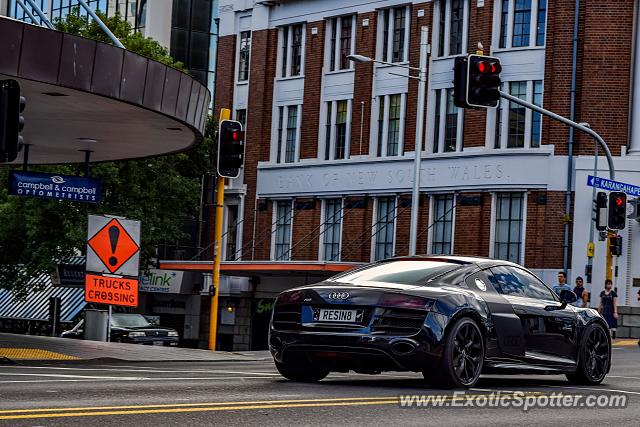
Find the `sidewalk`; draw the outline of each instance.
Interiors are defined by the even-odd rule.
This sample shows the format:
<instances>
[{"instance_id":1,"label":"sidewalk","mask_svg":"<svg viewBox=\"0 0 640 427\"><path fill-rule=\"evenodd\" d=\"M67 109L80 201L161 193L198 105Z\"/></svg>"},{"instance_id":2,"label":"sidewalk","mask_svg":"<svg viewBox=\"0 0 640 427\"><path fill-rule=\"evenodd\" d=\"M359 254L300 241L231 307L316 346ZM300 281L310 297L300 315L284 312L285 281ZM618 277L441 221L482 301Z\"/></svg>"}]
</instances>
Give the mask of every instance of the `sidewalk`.
<instances>
[{"instance_id":1,"label":"sidewalk","mask_svg":"<svg viewBox=\"0 0 640 427\"><path fill-rule=\"evenodd\" d=\"M269 360L271 357L268 351L242 352L225 352L221 351L213 352L206 350L172 347L149 346L132 344L112 343L51 337L34 336L0 333L0 363L4 357L14 361L20 360L29 361L87 361L101 359L134 362L151 362L222 361L256 361Z\"/></svg>"}]
</instances>

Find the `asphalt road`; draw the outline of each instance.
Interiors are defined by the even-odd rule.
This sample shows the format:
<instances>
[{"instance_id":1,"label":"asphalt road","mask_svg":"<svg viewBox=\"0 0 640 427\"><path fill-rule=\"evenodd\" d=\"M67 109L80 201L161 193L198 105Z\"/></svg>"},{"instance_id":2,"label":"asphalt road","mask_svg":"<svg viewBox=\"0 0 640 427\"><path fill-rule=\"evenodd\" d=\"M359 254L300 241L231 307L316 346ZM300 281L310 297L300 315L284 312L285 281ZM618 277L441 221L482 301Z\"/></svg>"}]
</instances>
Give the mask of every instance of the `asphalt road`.
<instances>
[{"instance_id":1,"label":"asphalt road","mask_svg":"<svg viewBox=\"0 0 640 427\"><path fill-rule=\"evenodd\" d=\"M445 425L484 426L569 425L628 426L637 425L640 415L640 348L630 346L613 348L613 370L603 384L597 387L573 387L561 376L484 376L476 387L468 392L470 396L488 396L500 392L503 400L520 392L526 398L541 402L552 394L561 392L566 396L618 393L628 399L625 409L535 408L525 412L521 407L501 408L485 407L442 407L402 408L399 403L399 395L445 396L443 401L452 402L453 391L435 389L424 383L419 374L390 373L374 376L351 374L335 374L316 384L298 384L282 379L270 361L258 362L115 363L103 364L40 363L36 365L0 365L0 425L25 426L116 426L179 425L190 426L209 425L318 425L368 425ZM461 396L457 405L466 404Z\"/></svg>"}]
</instances>

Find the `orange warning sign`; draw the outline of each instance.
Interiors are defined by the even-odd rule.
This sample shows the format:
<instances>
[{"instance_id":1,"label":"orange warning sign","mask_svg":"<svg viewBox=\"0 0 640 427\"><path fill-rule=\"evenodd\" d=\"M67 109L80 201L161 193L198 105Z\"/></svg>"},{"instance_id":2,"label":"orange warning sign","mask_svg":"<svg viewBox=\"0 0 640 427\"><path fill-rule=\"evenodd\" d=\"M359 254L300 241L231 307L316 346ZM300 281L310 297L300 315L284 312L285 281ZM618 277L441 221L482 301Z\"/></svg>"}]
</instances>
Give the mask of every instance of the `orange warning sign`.
<instances>
[{"instance_id":1,"label":"orange warning sign","mask_svg":"<svg viewBox=\"0 0 640 427\"><path fill-rule=\"evenodd\" d=\"M138 303L138 279L115 278L90 274L86 274L85 289L85 301L98 303L137 307Z\"/></svg>"},{"instance_id":2,"label":"orange warning sign","mask_svg":"<svg viewBox=\"0 0 640 427\"><path fill-rule=\"evenodd\" d=\"M110 220L104 227L88 240L88 244L95 253L110 272L114 273L133 256L138 252L139 246L129 234L116 218Z\"/></svg>"}]
</instances>

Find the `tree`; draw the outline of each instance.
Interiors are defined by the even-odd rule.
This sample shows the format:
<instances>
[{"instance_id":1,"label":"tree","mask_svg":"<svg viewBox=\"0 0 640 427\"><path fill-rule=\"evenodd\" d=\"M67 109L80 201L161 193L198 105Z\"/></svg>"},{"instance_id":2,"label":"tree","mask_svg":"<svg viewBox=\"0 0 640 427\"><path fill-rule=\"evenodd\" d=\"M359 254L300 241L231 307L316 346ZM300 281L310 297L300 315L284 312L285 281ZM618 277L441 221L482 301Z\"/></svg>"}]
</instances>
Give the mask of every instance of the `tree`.
<instances>
[{"instance_id":1,"label":"tree","mask_svg":"<svg viewBox=\"0 0 640 427\"><path fill-rule=\"evenodd\" d=\"M26 296L35 286L33 279L52 272L59 261L67 257L85 253L87 214L111 214L141 220L141 267L153 265L157 246L164 241L176 241L186 236L182 226L185 220L197 219L199 210L201 176L210 172L212 142L211 133L215 126L210 117L207 126L204 143L188 152L149 159L95 164L91 166L91 176L102 181L103 201L97 205L74 202L8 196L6 186L0 187L0 288L11 289L17 297ZM184 66L170 57L166 49L153 40L134 33L130 24L117 15L107 18L103 15L102 19L128 49L181 70ZM64 19L55 21L56 29L106 42L111 42L95 23L82 16L77 8ZM31 170L81 176L84 166L78 165L31 167ZM0 182L7 182L9 167L2 167L0 171Z\"/></svg>"}]
</instances>

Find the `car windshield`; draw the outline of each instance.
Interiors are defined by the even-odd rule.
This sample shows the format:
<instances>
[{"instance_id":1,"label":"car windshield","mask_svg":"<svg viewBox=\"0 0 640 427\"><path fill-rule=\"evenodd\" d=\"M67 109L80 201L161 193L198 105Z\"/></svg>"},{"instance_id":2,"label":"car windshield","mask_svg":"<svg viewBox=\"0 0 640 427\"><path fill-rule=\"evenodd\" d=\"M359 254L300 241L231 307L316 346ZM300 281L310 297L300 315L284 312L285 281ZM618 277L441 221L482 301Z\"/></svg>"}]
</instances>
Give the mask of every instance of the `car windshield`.
<instances>
[{"instance_id":1,"label":"car windshield","mask_svg":"<svg viewBox=\"0 0 640 427\"><path fill-rule=\"evenodd\" d=\"M351 283L356 285L365 282L380 282L404 284L424 284L431 279L445 273L460 267L456 264L438 261L414 260L395 260L386 262L372 264L340 274L329 279L329 281Z\"/></svg>"},{"instance_id":2,"label":"car windshield","mask_svg":"<svg viewBox=\"0 0 640 427\"><path fill-rule=\"evenodd\" d=\"M154 326L142 315L138 314L113 314L111 320L112 326L128 328L145 327L150 327Z\"/></svg>"}]
</instances>

